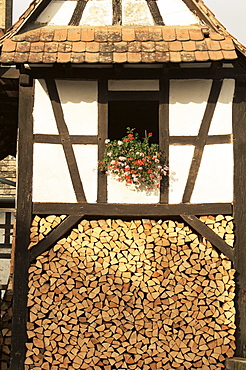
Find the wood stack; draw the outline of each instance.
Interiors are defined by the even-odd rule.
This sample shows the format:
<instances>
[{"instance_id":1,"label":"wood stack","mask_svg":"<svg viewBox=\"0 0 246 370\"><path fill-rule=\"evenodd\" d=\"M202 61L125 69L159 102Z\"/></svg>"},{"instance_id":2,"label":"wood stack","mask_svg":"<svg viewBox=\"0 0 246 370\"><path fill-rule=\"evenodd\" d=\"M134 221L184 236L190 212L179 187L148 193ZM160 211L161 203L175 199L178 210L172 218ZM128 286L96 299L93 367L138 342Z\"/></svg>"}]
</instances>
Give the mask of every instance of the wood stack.
<instances>
[{"instance_id":1,"label":"wood stack","mask_svg":"<svg viewBox=\"0 0 246 370\"><path fill-rule=\"evenodd\" d=\"M234 246L234 228L233 217L228 215L226 216L222 215L214 216L209 215L211 216L201 216L199 220L203 222L210 228L218 235L229 245L232 247Z\"/></svg>"},{"instance_id":2,"label":"wood stack","mask_svg":"<svg viewBox=\"0 0 246 370\"><path fill-rule=\"evenodd\" d=\"M11 346L12 324L12 306L13 294L12 290L8 289L5 294L2 301L1 302L1 309L0 332L0 366L1 370L5 370L9 369L10 359Z\"/></svg>"},{"instance_id":3,"label":"wood stack","mask_svg":"<svg viewBox=\"0 0 246 370\"><path fill-rule=\"evenodd\" d=\"M224 368L224 358L234 356L235 345L234 272L230 261L223 255L219 255L209 242L200 243L197 235L187 226L182 223L171 221L140 220L128 222L120 220L108 220L90 221L84 220L67 237L62 239L50 250L42 254L29 269L29 292L28 296L29 318L27 329L28 340L25 364L25 370L55 370L69 369L107 370L120 369L140 370L191 369L216 370Z\"/></svg>"},{"instance_id":4,"label":"wood stack","mask_svg":"<svg viewBox=\"0 0 246 370\"><path fill-rule=\"evenodd\" d=\"M50 215L45 218L40 218L39 216L35 216L35 218L33 219L30 231L30 239L29 250L46 236L68 216L64 215L58 216L52 215Z\"/></svg>"}]
</instances>

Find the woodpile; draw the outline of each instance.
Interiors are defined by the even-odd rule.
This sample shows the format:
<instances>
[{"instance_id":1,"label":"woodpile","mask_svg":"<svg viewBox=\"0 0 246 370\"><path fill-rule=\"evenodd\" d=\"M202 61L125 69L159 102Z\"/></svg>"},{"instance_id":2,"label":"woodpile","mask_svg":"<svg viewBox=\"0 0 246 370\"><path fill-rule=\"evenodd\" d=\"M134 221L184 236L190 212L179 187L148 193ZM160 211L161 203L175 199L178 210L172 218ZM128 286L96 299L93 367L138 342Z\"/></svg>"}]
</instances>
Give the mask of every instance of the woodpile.
<instances>
[{"instance_id":1,"label":"woodpile","mask_svg":"<svg viewBox=\"0 0 246 370\"><path fill-rule=\"evenodd\" d=\"M207 241L200 242L200 238L184 223L170 220L166 221L142 220L129 221L115 220L103 220L93 221L83 220L67 237L62 239L48 251L39 256L29 269L29 292L28 297L29 319L27 325L27 334L25 370L71 370L78 369L99 370L128 369L132 370L199 369L208 370L224 368L225 358L233 356L235 348L234 270L230 261L223 254L219 254Z\"/></svg>"},{"instance_id":2,"label":"woodpile","mask_svg":"<svg viewBox=\"0 0 246 370\"><path fill-rule=\"evenodd\" d=\"M202 216L200 217L200 221L202 221L218 235L229 245L233 248L234 242L234 228L233 217L228 215L226 216L222 215L214 216L209 215L211 216Z\"/></svg>"},{"instance_id":3,"label":"woodpile","mask_svg":"<svg viewBox=\"0 0 246 370\"><path fill-rule=\"evenodd\" d=\"M1 370L9 370L10 358L11 346L12 324L12 302L13 298L12 285L12 281L8 286L8 288L1 302L1 309L0 332L0 366Z\"/></svg>"},{"instance_id":4,"label":"woodpile","mask_svg":"<svg viewBox=\"0 0 246 370\"><path fill-rule=\"evenodd\" d=\"M30 231L30 240L29 249L30 249L40 241L43 239L57 226L66 218L66 215L57 216L53 215L50 215L45 218L40 218L39 216L35 216L35 218L33 219Z\"/></svg>"}]
</instances>

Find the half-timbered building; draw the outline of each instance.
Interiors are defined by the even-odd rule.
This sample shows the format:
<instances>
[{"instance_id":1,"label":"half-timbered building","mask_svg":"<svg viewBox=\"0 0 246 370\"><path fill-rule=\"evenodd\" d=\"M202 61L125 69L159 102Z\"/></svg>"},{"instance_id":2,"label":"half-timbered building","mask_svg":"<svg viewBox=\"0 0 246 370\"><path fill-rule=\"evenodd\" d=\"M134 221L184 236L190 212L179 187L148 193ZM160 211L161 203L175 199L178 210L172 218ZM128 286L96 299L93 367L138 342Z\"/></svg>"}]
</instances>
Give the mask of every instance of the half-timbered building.
<instances>
[{"instance_id":1,"label":"half-timbered building","mask_svg":"<svg viewBox=\"0 0 246 370\"><path fill-rule=\"evenodd\" d=\"M130 369L224 369L226 357L246 357L246 314L245 309L246 269L245 193L246 133L245 48L222 26L201 0L34 0L18 22L12 26L1 40L1 64L14 65L19 70L18 165L17 213L11 370L52 369L93 369L97 370ZM106 139L122 139L128 126L136 128L142 136L151 130L170 170L155 190L137 189L101 172L97 164L103 157Z\"/></svg>"}]
</instances>

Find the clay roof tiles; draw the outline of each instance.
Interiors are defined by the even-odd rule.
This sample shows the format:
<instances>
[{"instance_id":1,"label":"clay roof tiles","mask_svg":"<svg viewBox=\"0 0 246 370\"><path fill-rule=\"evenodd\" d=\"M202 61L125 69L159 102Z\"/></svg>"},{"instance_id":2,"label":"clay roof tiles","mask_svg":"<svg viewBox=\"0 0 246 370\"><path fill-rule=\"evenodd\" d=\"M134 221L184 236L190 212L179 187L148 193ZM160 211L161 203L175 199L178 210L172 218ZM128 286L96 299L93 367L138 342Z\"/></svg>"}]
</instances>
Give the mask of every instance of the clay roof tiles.
<instances>
[{"instance_id":1,"label":"clay roof tiles","mask_svg":"<svg viewBox=\"0 0 246 370\"><path fill-rule=\"evenodd\" d=\"M237 58L234 44L231 38L213 32L209 33L198 27L192 28L159 26L143 27L119 27L114 26L110 27L44 27L40 29L33 30L14 36L10 39L5 39L2 49L1 58L2 63L86 63L120 63L127 62L132 63L175 62L185 62L227 60L232 60Z\"/></svg>"}]
</instances>

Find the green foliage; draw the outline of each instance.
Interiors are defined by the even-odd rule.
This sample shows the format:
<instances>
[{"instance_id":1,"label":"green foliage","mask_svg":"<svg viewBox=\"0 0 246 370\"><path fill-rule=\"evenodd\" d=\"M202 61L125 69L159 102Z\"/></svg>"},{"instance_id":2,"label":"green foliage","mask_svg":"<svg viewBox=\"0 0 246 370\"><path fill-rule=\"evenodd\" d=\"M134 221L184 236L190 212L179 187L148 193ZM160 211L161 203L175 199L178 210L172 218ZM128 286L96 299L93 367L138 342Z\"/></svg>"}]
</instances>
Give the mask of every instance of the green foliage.
<instances>
[{"instance_id":1,"label":"green foliage","mask_svg":"<svg viewBox=\"0 0 246 370\"><path fill-rule=\"evenodd\" d=\"M106 174L114 174L119 181L124 181L128 184L133 184L137 186L145 184L148 188L159 187L159 182L163 176L166 176L168 170L167 166L161 164L162 154L159 150L159 146L156 144L150 144L149 140L153 133L148 133L147 137L142 140L139 139L138 133L134 133L134 129L127 127L127 135L120 140L110 141L108 138L105 142L105 150L103 159L99 164L100 171L106 171Z\"/></svg>"}]
</instances>

